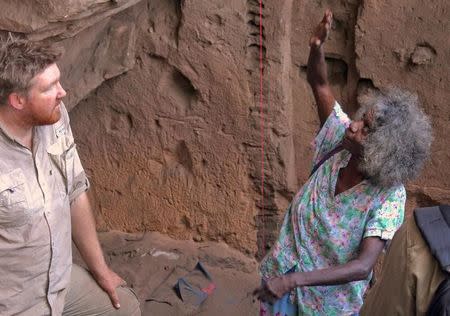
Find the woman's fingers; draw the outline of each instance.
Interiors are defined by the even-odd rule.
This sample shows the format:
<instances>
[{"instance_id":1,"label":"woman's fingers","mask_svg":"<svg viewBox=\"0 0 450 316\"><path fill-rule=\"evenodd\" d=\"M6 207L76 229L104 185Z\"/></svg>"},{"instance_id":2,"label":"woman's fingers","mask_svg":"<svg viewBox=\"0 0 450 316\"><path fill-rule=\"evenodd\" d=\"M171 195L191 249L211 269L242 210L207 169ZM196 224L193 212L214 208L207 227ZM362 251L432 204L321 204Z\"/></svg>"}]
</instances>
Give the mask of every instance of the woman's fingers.
<instances>
[{"instance_id":1,"label":"woman's fingers","mask_svg":"<svg viewBox=\"0 0 450 316\"><path fill-rule=\"evenodd\" d=\"M265 285L258 288L253 291L253 295L257 297L257 299L261 301L270 303L271 304L275 303L278 299Z\"/></svg>"},{"instance_id":2,"label":"woman's fingers","mask_svg":"<svg viewBox=\"0 0 450 316\"><path fill-rule=\"evenodd\" d=\"M330 29L331 29L332 17L333 16L331 10L327 9L324 14L323 18L317 27L316 27L314 32L310 40L310 46L314 46L318 47L322 45L325 41L328 36Z\"/></svg>"}]
</instances>

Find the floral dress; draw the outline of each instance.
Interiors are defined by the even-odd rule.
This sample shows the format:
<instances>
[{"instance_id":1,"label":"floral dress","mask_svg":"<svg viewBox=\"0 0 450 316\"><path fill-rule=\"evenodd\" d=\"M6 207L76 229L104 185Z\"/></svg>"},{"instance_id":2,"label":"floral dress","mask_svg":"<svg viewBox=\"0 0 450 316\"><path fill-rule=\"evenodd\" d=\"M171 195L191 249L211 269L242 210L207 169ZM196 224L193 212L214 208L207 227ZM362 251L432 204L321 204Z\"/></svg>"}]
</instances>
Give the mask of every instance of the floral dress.
<instances>
[{"instance_id":1,"label":"floral dress","mask_svg":"<svg viewBox=\"0 0 450 316\"><path fill-rule=\"evenodd\" d=\"M335 195L335 189L339 170L347 166L351 155L348 151L344 150L335 154L323 163L308 180L296 195L287 210L277 241L261 263L260 272L264 280L285 274L289 271L310 271L344 264L357 257L359 246L363 238L377 236L385 240L391 239L403 221L406 193L403 185L388 187L375 186L366 180L343 192ZM271 305L261 304L261 315L352 315L358 312L363 302L363 295L369 283L370 277L365 280L351 282L346 284L330 286L310 286L300 287L285 297L283 304L289 307L275 312ZM314 166L329 152L341 143L346 129L351 121L337 102L332 112L314 141L315 153L313 162Z\"/></svg>"}]
</instances>

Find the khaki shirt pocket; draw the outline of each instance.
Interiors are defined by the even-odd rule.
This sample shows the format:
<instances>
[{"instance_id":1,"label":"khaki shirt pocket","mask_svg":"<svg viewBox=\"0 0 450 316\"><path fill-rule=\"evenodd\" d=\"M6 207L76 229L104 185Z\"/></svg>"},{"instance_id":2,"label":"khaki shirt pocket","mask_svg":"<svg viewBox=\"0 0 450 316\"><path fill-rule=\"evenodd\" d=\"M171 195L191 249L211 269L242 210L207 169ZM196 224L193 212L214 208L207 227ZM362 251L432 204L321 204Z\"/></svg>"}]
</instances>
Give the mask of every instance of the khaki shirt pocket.
<instances>
[{"instance_id":1,"label":"khaki shirt pocket","mask_svg":"<svg viewBox=\"0 0 450 316\"><path fill-rule=\"evenodd\" d=\"M0 227L8 228L9 227L18 227L26 224L31 220L32 211L29 207L28 200L28 190L25 177L21 169L18 168L8 173L0 175Z\"/></svg>"},{"instance_id":2,"label":"khaki shirt pocket","mask_svg":"<svg viewBox=\"0 0 450 316\"><path fill-rule=\"evenodd\" d=\"M47 148L47 151L51 158L54 163L61 173L65 180L66 192L68 195L73 185L74 175L73 164L74 166L74 160L76 153L76 146L73 138L66 135L58 139L58 141Z\"/></svg>"}]
</instances>

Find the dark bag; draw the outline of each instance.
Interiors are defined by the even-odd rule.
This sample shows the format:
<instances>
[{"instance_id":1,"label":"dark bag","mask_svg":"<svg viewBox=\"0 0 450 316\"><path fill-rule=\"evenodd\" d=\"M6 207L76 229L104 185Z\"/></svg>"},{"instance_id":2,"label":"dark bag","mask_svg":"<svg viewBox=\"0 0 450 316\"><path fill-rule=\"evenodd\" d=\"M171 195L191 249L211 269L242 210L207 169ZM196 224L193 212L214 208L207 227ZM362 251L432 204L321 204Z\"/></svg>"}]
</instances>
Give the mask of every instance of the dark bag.
<instances>
[{"instance_id":1,"label":"dark bag","mask_svg":"<svg viewBox=\"0 0 450 316\"><path fill-rule=\"evenodd\" d=\"M207 297L213 293L216 288L211 276L200 262L198 262L194 269L185 276L178 279L176 284L173 287L178 297L183 301L191 304L197 306L201 305L207 298Z\"/></svg>"},{"instance_id":2,"label":"dark bag","mask_svg":"<svg viewBox=\"0 0 450 316\"><path fill-rule=\"evenodd\" d=\"M450 206L446 205L439 206L416 209L414 214L417 225L429 247L431 252L435 257L439 263L446 277L439 286L434 295L427 312L427 316L450 316Z\"/></svg>"},{"instance_id":3,"label":"dark bag","mask_svg":"<svg viewBox=\"0 0 450 316\"><path fill-rule=\"evenodd\" d=\"M426 314L428 316L450 316L450 278L448 277L442 281L435 293Z\"/></svg>"}]
</instances>

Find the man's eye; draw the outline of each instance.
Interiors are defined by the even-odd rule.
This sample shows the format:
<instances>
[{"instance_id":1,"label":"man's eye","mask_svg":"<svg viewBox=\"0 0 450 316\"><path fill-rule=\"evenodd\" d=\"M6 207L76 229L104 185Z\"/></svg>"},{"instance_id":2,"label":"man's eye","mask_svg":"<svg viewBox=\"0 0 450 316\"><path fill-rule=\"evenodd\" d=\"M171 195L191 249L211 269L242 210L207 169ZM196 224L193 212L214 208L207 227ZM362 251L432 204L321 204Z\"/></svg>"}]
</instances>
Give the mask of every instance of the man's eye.
<instances>
[{"instance_id":1,"label":"man's eye","mask_svg":"<svg viewBox=\"0 0 450 316\"><path fill-rule=\"evenodd\" d=\"M55 88L56 86L57 85L53 84L51 85L47 87L46 86L45 92L48 92Z\"/></svg>"}]
</instances>

